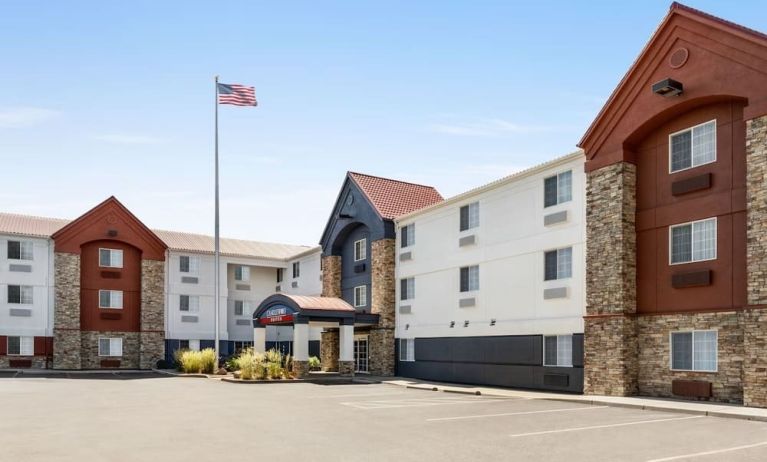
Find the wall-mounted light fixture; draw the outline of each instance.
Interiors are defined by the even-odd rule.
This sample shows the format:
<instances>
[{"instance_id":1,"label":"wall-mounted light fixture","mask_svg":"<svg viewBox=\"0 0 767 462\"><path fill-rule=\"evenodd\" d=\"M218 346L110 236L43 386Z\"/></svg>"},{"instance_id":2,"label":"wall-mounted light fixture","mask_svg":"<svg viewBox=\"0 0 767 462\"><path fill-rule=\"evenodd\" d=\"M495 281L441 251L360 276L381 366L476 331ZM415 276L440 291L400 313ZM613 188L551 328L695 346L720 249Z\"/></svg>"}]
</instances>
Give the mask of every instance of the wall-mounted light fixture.
<instances>
[{"instance_id":1,"label":"wall-mounted light fixture","mask_svg":"<svg viewBox=\"0 0 767 462\"><path fill-rule=\"evenodd\" d=\"M455 324L455 321L451 321L450 324L449 328L450 326L450 328L454 328Z\"/></svg>"},{"instance_id":2,"label":"wall-mounted light fixture","mask_svg":"<svg viewBox=\"0 0 767 462\"><path fill-rule=\"evenodd\" d=\"M406 324L405 329L408 330L409 330L409 324Z\"/></svg>"},{"instance_id":3,"label":"wall-mounted light fixture","mask_svg":"<svg viewBox=\"0 0 767 462\"><path fill-rule=\"evenodd\" d=\"M494 319L491 319L490 324L490 326L495 326L496 324L496 319L492 318Z\"/></svg>"},{"instance_id":4,"label":"wall-mounted light fixture","mask_svg":"<svg viewBox=\"0 0 767 462\"><path fill-rule=\"evenodd\" d=\"M465 322L464 320L464 324L463 327L465 328L469 326L469 322L467 319Z\"/></svg>"},{"instance_id":5,"label":"wall-mounted light fixture","mask_svg":"<svg viewBox=\"0 0 767 462\"><path fill-rule=\"evenodd\" d=\"M681 95L683 92L683 85L682 83L669 78L667 78L652 85L652 89L653 93L666 97L673 96Z\"/></svg>"}]
</instances>

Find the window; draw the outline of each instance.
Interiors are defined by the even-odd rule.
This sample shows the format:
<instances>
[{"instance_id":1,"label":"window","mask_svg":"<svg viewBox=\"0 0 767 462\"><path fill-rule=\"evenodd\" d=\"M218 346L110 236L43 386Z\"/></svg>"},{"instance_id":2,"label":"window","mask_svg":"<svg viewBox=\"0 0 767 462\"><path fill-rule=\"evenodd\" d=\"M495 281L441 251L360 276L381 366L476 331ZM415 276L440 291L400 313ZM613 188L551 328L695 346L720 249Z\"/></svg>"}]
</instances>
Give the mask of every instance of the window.
<instances>
[{"instance_id":1,"label":"window","mask_svg":"<svg viewBox=\"0 0 767 462\"><path fill-rule=\"evenodd\" d=\"M669 135L670 167L670 173L673 173L706 164L716 161L716 121L713 120L673 134Z\"/></svg>"},{"instance_id":2,"label":"window","mask_svg":"<svg viewBox=\"0 0 767 462\"><path fill-rule=\"evenodd\" d=\"M234 316L248 316L250 309L250 305L247 301L238 300L234 301Z\"/></svg>"},{"instance_id":3,"label":"window","mask_svg":"<svg viewBox=\"0 0 767 462\"><path fill-rule=\"evenodd\" d=\"M415 361L414 356L414 339L399 339L399 357L400 361L408 361L410 362Z\"/></svg>"},{"instance_id":4,"label":"window","mask_svg":"<svg viewBox=\"0 0 767 462\"><path fill-rule=\"evenodd\" d=\"M33 286L13 285L7 285L7 300L9 304L33 304Z\"/></svg>"},{"instance_id":5,"label":"window","mask_svg":"<svg viewBox=\"0 0 767 462\"><path fill-rule=\"evenodd\" d=\"M460 231L465 231L479 226L479 202L476 202L460 207Z\"/></svg>"},{"instance_id":6,"label":"window","mask_svg":"<svg viewBox=\"0 0 767 462\"><path fill-rule=\"evenodd\" d=\"M716 259L716 251L717 223L716 218L709 219L671 226L669 229L670 235L670 263L675 264L686 263Z\"/></svg>"},{"instance_id":7,"label":"window","mask_svg":"<svg viewBox=\"0 0 767 462\"><path fill-rule=\"evenodd\" d=\"M179 340L179 350L188 350L189 348L189 340Z\"/></svg>"},{"instance_id":8,"label":"window","mask_svg":"<svg viewBox=\"0 0 767 462\"><path fill-rule=\"evenodd\" d=\"M545 262L545 274L544 279L545 281L570 278L572 275L572 247L564 248L545 252L544 256Z\"/></svg>"},{"instance_id":9,"label":"window","mask_svg":"<svg viewBox=\"0 0 767 462\"><path fill-rule=\"evenodd\" d=\"M551 336L544 336L544 366L549 366L572 367L572 335L553 335Z\"/></svg>"},{"instance_id":10,"label":"window","mask_svg":"<svg viewBox=\"0 0 767 462\"><path fill-rule=\"evenodd\" d=\"M413 277L402 279L400 281L401 285L400 289L400 300L409 300L415 298L415 282Z\"/></svg>"},{"instance_id":11,"label":"window","mask_svg":"<svg viewBox=\"0 0 767 462\"><path fill-rule=\"evenodd\" d=\"M181 295L179 297L179 311L186 312L195 313L199 312L199 296Z\"/></svg>"},{"instance_id":12,"label":"window","mask_svg":"<svg viewBox=\"0 0 767 462\"><path fill-rule=\"evenodd\" d=\"M196 274L199 269L199 258L194 256L179 256L179 271L182 273L189 273Z\"/></svg>"},{"instance_id":13,"label":"window","mask_svg":"<svg viewBox=\"0 0 767 462\"><path fill-rule=\"evenodd\" d=\"M235 269L235 280L238 281L242 281L249 282L250 280L250 272L249 267L245 266L236 266Z\"/></svg>"},{"instance_id":14,"label":"window","mask_svg":"<svg viewBox=\"0 0 767 462\"><path fill-rule=\"evenodd\" d=\"M415 224L409 224L409 225L402 227L400 231L401 239L401 248L405 248L415 244Z\"/></svg>"},{"instance_id":15,"label":"window","mask_svg":"<svg viewBox=\"0 0 767 462\"><path fill-rule=\"evenodd\" d=\"M354 242L354 261L361 261L366 259L366 239L361 239Z\"/></svg>"},{"instance_id":16,"label":"window","mask_svg":"<svg viewBox=\"0 0 767 462\"><path fill-rule=\"evenodd\" d=\"M677 370L717 372L717 351L718 335L716 330L705 331L671 332L671 370Z\"/></svg>"},{"instance_id":17,"label":"window","mask_svg":"<svg viewBox=\"0 0 767 462\"><path fill-rule=\"evenodd\" d=\"M300 277L300 262L294 262L292 265L292 276L293 278L297 278Z\"/></svg>"},{"instance_id":18,"label":"window","mask_svg":"<svg viewBox=\"0 0 767 462\"><path fill-rule=\"evenodd\" d=\"M198 339L190 339L188 340L187 341L187 349L194 351L200 351L200 340Z\"/></svg>"},{"instance_id":19,"label":"window","mask_svg":"<svg viewBox=\"0 0 767 462\"><path fill-rule=\"evenodd\" d=\"M548 207L564 203L570 201L572 198L572 171L566 171L554 176L549 177L544 179L544 207Z\"/></svg>"},{"instance_id":20,"label":"window","mask_svg":"<svg viewBox=\"0 0 767 462\"><path fill-rule=\"evenodd\" d=\"M115 290L99 290L99 308L118 309L123 309L123 292Z\"/></svg>"},{"instance_id":21,"label":"window","mask_svg":"<svg viewBox=\"0 0 767 462\"><path fill-rule=\"evenodd\" d=\"M248 348L252 348L253 346L253 342L251 341L233 341L233 351L234 351L236 355L238 355L244 350Z\"/></svg>"},{"instance_id":22,"label":"window","mask_svg":"<svg viewBox=\"0 0 767 462\"><path fill-rule=\"evenodd\" d=\"M281 283L283 281L284 273L284 272L283 268L277 268L276 273L276 281L277 283Z\"/></svg>"},{"instance_id":23,"label":"window","mask_svg":"<svg viewBox=\"0 0 767 462\"><path fill-rule=\"evenodd\" d=\"M354 287L354 307L363 307L367 305L367 287L364 285L360 286Z\"/></svg>"},{"instance_id":24,"label":"window","mask_svg":"<svg viewBox=\"0 0 767 462\"><path fill-rule=\"evenodd\" d=\"M10 239L7 243L7 258L13 260L33 260L33 243L28 241L10 241Z\"/></svg>"},{"instance_id":25,"label":"window","mask_svg":"<svg viewBox=\"0 0 767 462\"><path fill-rule=\"evenodd\" d=\"M123 251L118 249L110 249L101 248L99 251L99 267L122 268L123 266Z\"/></svg>"},{"instance_id":26,"label":"window","mask_svg":"<svg viewBox=\"0 0 767 462\"><path fill-rule=\"evenodd\" d=\"M34 356L34 338L27 336L22 337L18 336L9 336L7 339L7 354L10 356Z\"/></svg>"},{"instance_id":27,"label":"window","mask_svg":"<svg viewBox=\"0 0 767 462\"><path fill-rule=\"evenodd\" d=\"M122 338L99 338L98 343L98 355L105 357L122 357Z\"/></svg>"},{"instance_id":28,"label":"window","mask_svg":"<svg viewBox=\"0 0 767 462\"><path fill-rule=\"evenodd\" d=\"M479 290L479 266L475 265L475 266L464 267L460 268L460 292L466 292L475 291Z\"/></svg>"}]
</instances>

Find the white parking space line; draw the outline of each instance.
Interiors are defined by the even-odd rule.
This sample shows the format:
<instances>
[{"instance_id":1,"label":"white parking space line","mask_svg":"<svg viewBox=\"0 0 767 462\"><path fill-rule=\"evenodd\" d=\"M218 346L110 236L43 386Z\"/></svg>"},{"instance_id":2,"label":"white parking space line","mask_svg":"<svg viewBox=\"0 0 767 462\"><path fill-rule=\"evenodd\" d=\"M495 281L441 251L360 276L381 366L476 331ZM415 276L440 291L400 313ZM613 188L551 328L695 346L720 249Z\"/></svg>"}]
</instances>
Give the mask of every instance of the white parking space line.
<instances>
[{"instance_id":1,"label":"white parking space line","mask_svg":"<svg viewBox=\"0 0 767 462\"><path fill-rule=\"evenodd\" d=\"M758 443L733 447L722 449L703 452L686 454L664 458L650 460L647 462L662 462L680 460L699 457L724 453L748 449L763 446L767 446L767 441Z\"/></svg>"},{"instance_id":2,"label":"white parking space line","mask_svg":"<svg viewBox=\"0 0 767 462\"><path fill-rule=\"evenodd\" d=\"M479 398L474 399L460 398L424 398L422 399L381 400L350 402L343 402L339 404L366 410L386 409L401 408L452 405L487 403L490 401Z\"/></svg>"},{"instance_id":3,"label":"white parking space line","mask_svg":"<svg viewBox=\"0 0 767 462\"><path fill-rule=\"evenodd\" d=\"M512 437L522 437L569 432L608 428L628 426L645 424L665 422L687 420L701 418L705 416L690 416L686 417L682 417L659 419L647 420L632 422L581 427L577 427L562 429L517 434L509 435Z\"/></svg>"},{"instance_id":4,"label":"white parking space line","mask_svg":"<svg viewBox=\"0 0 767 462\"><path fill-rule=\"evenodd\" d=\"M583 411L607 408L609 406L588 406L590 407L567 408L543 410L531 411L516 412L492 414L465 416L434 418L426 419L427 422L453 421L457 420L472 419L486 418L510 416L537 414L565 412L570 412Z\"/></svg>"},{"instance_id":5,"label":"white parking space line","mask_svg":"<svg viewBox=\"0 0 767 462\"><path fill-rule=\"evenodd\" d=\"M357 394L351 393L347 394L327 395L314 395L307 397L312 399L331 398L344 398L367 397L390 396L399 396L406 395L406 392L390 392L386 393L373 393Z\"/></svg>"}]
</instances>

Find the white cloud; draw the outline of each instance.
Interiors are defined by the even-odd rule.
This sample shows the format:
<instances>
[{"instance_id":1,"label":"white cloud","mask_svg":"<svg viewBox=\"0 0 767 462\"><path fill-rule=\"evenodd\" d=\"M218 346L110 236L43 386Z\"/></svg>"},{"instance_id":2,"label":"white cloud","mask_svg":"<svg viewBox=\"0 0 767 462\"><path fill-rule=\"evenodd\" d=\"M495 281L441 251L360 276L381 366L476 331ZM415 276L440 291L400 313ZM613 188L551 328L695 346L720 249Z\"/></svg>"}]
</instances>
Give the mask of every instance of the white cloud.
<instances>
[{"instance_id":1,"label":"white cloud","mask_svg":"<svg viewBox=\"0 0 767 462\"><path fill-rule=\"evenodd\" d=\"M94 135L92 138L96 140L114 144L133 145L147 145L160 143L164 140L155 137L143 135L119 133L113 133L111 134L106 134Z\"/></svg>"},{"instance_id":2,"label":"white cloud","mask_svg":"<svg viewBox=\"0 0 767 462\"><path fill-rule=\"evenodd\" d=\"M58 116L59 112L51 109L31 107L9 107L11 108L0 109L0 128L19 128L37 125Z\"/></svg>"},{"instance_id":3,"label":"white cloud","mask_svg":"<svg viewBox=\"0 0 767 462\"><path fill-rule=\"evenodd\" d=\"M538 125L520 124L501 119L493 118L491 119L480 119L469 122L432 124L429 128L434 132L460 136L500 136L512 134L525 134L552 131L557 127Z\"/></svg>"}]
</instances>

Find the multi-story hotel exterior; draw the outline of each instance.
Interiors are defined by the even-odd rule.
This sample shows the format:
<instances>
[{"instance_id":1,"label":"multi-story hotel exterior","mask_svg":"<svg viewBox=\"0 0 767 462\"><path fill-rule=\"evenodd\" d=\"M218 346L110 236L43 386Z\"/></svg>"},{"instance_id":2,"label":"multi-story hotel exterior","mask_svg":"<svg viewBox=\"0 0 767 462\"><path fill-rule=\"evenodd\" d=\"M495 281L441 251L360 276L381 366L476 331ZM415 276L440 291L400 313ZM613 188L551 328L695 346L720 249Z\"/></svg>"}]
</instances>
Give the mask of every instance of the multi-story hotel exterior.
<instances>
[{"instance_id":1,"label":"multi-story hotel exterior","mask_svg":"<svg viewBox=\"0 0 767 462\"><path fill-rule=\"evenodd\" d=\"M585 340L585 392L590 394L669 396L684 396L767 407L767 310L767 200L767 36L676 3L579 143L587 155L587 248Z\"/></svg>"},{"instance_id":2,"label":"multi-story hotel exterior","mask_svg":"<svg viewBox=\"0 0 767 462\"><path fill-rule=\"evenodd\" d=\"M518 173L428 207L397 218L397 304L398 374L433 380L581 392L583 382L583 322L585 294L585 182L583 152L575 153Z\"/></svg>"},{"instance_id":3,"label":"multi-story hotel exterior","mask_svg":"<svg viewBox=\"0 0 767 462\"><path fill-rule=\"evenodd\" d=\"M197 349L214 346L213 241L212 237L176 232L150 230L114 198L109 198L74 221L0 213L0 367L23 367L69 369L126 368L144 369L156 367L160 360L172 361L174 351L181 348ZM253 343L252 313L264 298L275 292L317 295L320 291L320 248L227 239L222 239L220 352L225 356ZM270 345L291 350L292 329L269 326L266 338ZM310 348L319 355L319 328L309 332Z\"/></svg>"}]
</instances>

